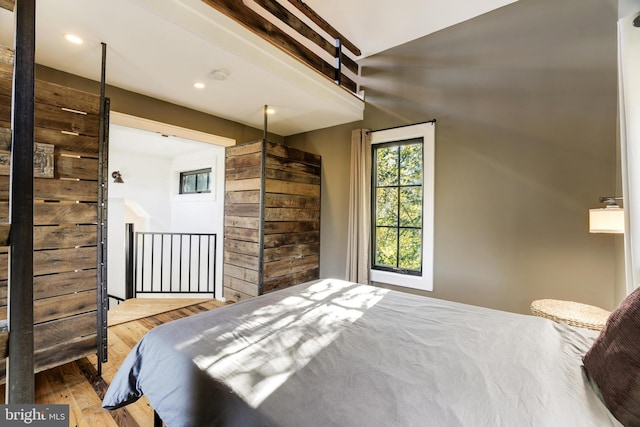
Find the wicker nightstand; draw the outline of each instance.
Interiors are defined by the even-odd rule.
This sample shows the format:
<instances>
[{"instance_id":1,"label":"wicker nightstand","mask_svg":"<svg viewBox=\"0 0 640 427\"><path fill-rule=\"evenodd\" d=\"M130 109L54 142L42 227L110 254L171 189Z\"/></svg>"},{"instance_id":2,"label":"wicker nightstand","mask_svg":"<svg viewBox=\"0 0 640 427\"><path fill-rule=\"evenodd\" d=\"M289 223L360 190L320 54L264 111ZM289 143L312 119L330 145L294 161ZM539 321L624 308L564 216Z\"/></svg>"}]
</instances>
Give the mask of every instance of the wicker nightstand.
<instances>
[{"instance_id":1,"label":"wicker nightstand","mask_svg":"<svg viewBox=\"0 0 640 427\"><path fill-rule=\"evenodd\" d=\"M610 313L609 311L593 306L575 302L550 299L543 299L533 301L530 308L532 313L537 316L547 318L554 321L589 329L599 331L603 328Z\"/></svg>"}]
</instances>

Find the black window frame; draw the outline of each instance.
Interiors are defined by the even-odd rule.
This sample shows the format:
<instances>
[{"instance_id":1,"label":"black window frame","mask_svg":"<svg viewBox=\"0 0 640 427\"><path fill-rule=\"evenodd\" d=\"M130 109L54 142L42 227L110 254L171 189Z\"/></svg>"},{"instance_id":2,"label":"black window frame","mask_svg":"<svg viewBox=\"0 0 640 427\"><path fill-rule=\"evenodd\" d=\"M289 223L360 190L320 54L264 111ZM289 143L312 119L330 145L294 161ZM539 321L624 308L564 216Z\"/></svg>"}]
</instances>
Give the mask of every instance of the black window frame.
<instances>
[{"instance_id":1,"label":"black window frame","mask_svg":"<svg viewBox=\"0 0 640 427\"><path fill-rule=\"evenodd\" d=\"M212 168L202 168L204 169L192 170L188 171L180 172L179 185L179 194L196 194L211 193L211 178ZM209 189L197 191L198 185L198 175L203 173L208 173ZM195 176L196 180L195 191L185 191L185 186L186 178L190 176Z\"/></svg>"},{"instance_id":2,"label":"black window frame","mask_svg":"<svg viewBox=\"0 0 640 427\"><path fill-rule=\"evenodd\" d=\"M422 213L421 218L420 227L414 227L400 226L400 198L398 198L398 207L397 224L396 228L399 230L404 229L420 229L421 252L420 270L402 268L398 267L400 256L400 234L398 231L396 259L396 267L392 267L385 265L378 265L375 263L376 259L376 238L377 220L376 197L378 188L386 188L393 187L399 189L403 187L418 187L418 185L400 185L400 179L401 167L398 168L398 185L392 186L377 186L378 167L377 156L377 150L397 146L409 145L419 143L421 147L422 179L419 186L424 194L425 177L424 164L424 137L411 138L381 143L372 144L371 147L372 172L371 177L371 244L370 269L414 276L422 276L424 265L424 260L422 256L422 252L424 245L424 199L421 200L421 207Z\"/></svg>"}]
</instances>

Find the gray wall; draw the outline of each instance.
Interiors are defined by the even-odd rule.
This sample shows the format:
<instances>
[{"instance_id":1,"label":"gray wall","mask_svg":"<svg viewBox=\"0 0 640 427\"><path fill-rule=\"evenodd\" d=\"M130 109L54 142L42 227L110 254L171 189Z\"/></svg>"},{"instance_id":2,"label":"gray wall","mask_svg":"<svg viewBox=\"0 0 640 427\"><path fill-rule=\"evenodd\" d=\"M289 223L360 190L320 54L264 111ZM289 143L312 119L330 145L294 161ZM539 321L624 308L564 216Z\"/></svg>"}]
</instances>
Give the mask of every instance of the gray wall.
<instances>
[{"instance_id":1,"label":"gray wall","mask_svg":"<svg viewBox=\"0 0 640 427\"><path fill-rule=\"evenodd\" d=\"M285 143L322 156L321 207L321 236L320 277L344 278L346 270L346 255L347 251L346 238L348 227L349 180L351 131L356 128L361 127L359 122L296 135L285 138Z\"/></svg>"},{"instance_id":2,"label":"gray wall","mask_svg":"<svg viewBox=\"0 0 640 427\"><path fill-rule=\"evenodd\" d=\"M285 138L286 143L323 155L325 178L322 203L322 277L344 277L350 130L360 126L376 129L436 119L435 271L434 290L430 296L525 313L531 301L538 298L567 299L611 308L618 302L614 293L616 274L616 241L613 235L594 235L587 233L588 208L598 206L598 196L616 193L616 111L617 107L616 34L617 3L599 0L521 0L513 4L361 61L367 103L364 122Z\"/></svg>"}]
</instances>

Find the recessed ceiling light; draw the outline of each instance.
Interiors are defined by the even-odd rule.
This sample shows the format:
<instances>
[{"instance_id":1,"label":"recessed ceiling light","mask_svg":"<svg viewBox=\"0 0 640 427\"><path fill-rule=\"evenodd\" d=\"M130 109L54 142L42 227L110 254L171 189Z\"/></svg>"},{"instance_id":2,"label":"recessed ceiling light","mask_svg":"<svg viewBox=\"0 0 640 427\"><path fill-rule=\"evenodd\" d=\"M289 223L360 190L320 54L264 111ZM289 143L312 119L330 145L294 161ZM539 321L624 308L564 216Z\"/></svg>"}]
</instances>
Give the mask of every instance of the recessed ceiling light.
<instances>
[{"instance_id":1,"label":"recessed ceiling light","mask_svg":"<svg viewBox=\"0 0 640 427\"><path fill-rule=\"evenodd\" d=\"M72 43L77 44L81 44L83 43L83 39L75 35L71 34L65 34L64 36L66 40Z\"/></svg>"},{"instance_id":2,"label":"recessed ceiling light","mask_svg":"<svg viewBox=\"0 0 640 427\"><path fill-rule=\"evenodd\" d=\"M195 82L193 85L194 88L199 89L203 89L205 88L205 84L201 82Z\"/></svg>"}]
</instances>

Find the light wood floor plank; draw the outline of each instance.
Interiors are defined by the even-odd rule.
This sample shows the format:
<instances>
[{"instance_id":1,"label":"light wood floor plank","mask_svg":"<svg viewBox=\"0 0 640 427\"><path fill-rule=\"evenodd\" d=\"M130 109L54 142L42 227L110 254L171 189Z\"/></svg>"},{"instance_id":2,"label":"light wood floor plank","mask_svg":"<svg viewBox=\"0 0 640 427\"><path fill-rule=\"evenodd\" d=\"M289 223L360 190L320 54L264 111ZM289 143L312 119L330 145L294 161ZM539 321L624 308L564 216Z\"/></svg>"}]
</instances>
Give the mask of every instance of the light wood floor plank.
<instances>
[{"instance_id":1,"label":"light wood floor plank","mask_svg":"<svg viewBox=\"0 0 640 427\"><path fill-rule=\"evenodd\" d=\"M113 326L159 313L175 310L184 307L208 301L207 299L169 298L134 298L125 301L109 310L108 325Z\"/></svg>"},{"instance_id":2,"label":"light wood floor plank","mask_svg":"<svg viewBox=\"0 0 640 427\"><path fill-rule=\"evenodd\" d=\"M122 347L128 352L151 328L146 327L141 323L145 319L141 319L134 322L119 325L109 328L108 333L108 339L114 339L121 344ZM112 352L116 353L120 348L114 348ZM110 355L113 349L109 348L109 353Z\"/></svg>"},{"instance_id":3,"label":"light wood floor plank","mask_svg":"<svg viewBox=\"0 0 640 427\"><path fill-rule=\"evenodd\" d=\"M53 391L49 385L47 378L43 375L35 375L35 397L36 401L40 401L44 403L52 403L47 400L52 393L53 395Z\"/></svg>"},{"instance_id":4,"label":"light wood floor plank","mask_svg":"<svg viewBox=\"0 0 640 427\"><path fill-rule=\"evenodd\" d=\"M117 427L117 425L111 416L101 408L101 399L96 393L92 385L78 367L78 363L69 363L60 367L65 382L68 386L71 395L75 401L79 412L77 414L78 427L107 426Z\"/></svg>"},{"instance_id":5,"label":"light wood floor plank","mask_svg":"<svg viewBox=\"0 0 640 427\"><path fill-rule=\"evenodd\" d=\"M117 370L129 352L131 348L120 339L118 335L109 331L109 352L108 361L102 365L102 377L107 383L111 382ZM89 360L94 364L97 357L93 355Z\"/></svg>"},{"instance_id":6,"label":"light wood floor plank","mask_svg":"<svg viewBox=\"0 0 640 427\"><path fill-rule=\"evenodd\" d=\"M44 376L45 380L49 385L51 391L42 402L36 399L36 403L41 404L64 404L69 405L69 426L79 426L80 419L82 418L82 412L75 398L65 382L61 367L57 367L37 374Z\"/></svg>"}]
</instances>

